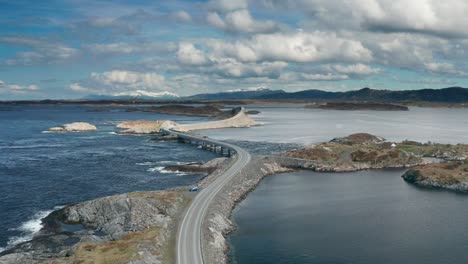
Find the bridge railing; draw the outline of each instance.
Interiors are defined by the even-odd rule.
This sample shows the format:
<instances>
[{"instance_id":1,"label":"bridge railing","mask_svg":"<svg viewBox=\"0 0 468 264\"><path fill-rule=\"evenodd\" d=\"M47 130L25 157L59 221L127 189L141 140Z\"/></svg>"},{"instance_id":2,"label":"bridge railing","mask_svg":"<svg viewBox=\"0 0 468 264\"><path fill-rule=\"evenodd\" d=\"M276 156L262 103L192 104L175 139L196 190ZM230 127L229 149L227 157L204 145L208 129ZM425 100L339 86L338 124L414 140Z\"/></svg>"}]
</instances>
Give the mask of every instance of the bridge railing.
<instances>
[{"instance_id":1,"label":"bridge railing","mask_svg":"<svg viewBox=\"0 0 468 264\"><path fill-rule=\"evenodd\" d=\"M191 143L194 142L198 145L201 145L203 149L205 149L210 150L214 152L218 152L217 149L220 148L220 152L223 156L224 154L224 150L227 150L227 154L228 156L232 156L233 154L237 153L236 147L230 144L218 141L208 138L204 136L190 135L186 133L181 132L169 129L161 129L162 132L166 134L171 134L177 136L179 139L184 140L188 140L190 144Z\"/></svg>"}]
</instances>

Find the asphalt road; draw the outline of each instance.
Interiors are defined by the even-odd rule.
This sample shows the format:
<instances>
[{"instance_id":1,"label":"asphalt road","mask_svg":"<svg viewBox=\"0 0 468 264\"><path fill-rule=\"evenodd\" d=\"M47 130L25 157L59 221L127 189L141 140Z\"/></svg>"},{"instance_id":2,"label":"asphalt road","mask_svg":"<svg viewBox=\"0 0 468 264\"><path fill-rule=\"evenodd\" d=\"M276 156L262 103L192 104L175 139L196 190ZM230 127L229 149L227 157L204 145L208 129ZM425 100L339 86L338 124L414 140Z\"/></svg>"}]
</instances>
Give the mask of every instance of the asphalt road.
<instances>
[{"instance_id":1,"label":"asphalt road","mask_svg":"<svg viewBox=\"0 0 468 264\"><path fill-rule=\"evenodd\" d=\"M195 197L190 206L187 210L181 223L178 232L176 240L176 244L177 264L203 264L204 262L202 253L201 242L202 237L201 235L202 223L207 211L208 207L216 195L222 188L250 162L251 158L250 154L242 148L229 144L205 138L190 135L191 139L196 139L208 141L215 144L220 145L234 149L237 153L235 157L236 161L227 169L225 173L221 175L207 187L199 191L199 192ZM187 136L187 134L180 133L172 130L171 133Z\"/></svg>"}]
</instances>

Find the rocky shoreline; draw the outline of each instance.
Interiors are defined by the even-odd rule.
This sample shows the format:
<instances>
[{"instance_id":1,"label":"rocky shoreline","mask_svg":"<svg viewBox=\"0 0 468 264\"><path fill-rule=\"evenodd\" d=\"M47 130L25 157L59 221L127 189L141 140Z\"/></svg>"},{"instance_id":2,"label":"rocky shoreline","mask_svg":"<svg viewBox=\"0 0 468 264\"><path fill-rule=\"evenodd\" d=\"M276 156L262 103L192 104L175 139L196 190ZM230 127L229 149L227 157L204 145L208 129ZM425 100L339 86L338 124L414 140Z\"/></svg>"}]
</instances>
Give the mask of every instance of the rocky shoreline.
<instances>
[{"instance_id":1,"label":"rocky shoreline","mask_svg":"<svg viewBox=\"0 0 468 264\"><path fill-rule=\"evenodd\" d=\"M22 243L11 249L0 253L0 263L113 263L117 260L121 263L174 263L174 244L177 227L181 216L195 194L188 191L188 187L181 187L176 189L153 192L138 192L111 196L84 202L55 211L43 220L44 228L30 241ZM213 202L209 207L203 223L202 232L203 241L202 246L203 254L207 263L227 263L227 251L229 247L225 237L236 228L230 220L232 211L261 181L265 176L278 173L289 172L296 169L306 169L333 172L402 167L415 167L402 176L407 181L418 185L450 189L460 191L468 191L468 184L465 178L467 170L465 161L457 161L463 165L452 166L430 164L426 166L423 157L441 157L447 160L465 160L468 154L466 145L450 145L424 144L406 141L399 143L386 142L383 138L363 133L359 133L301 149L290 150L277 156L253 156L252 161L217 194ZM199 188L204 188L220 175L234 162L233 158L218 158L203 164L196 163L165 167L166 170L210 173L199 184ZM449 168L455 169L458 174L451 178L437 176L443 175Z\"/></svg>"},{"instance_id":2,"label":"rocky shoreline","mask_svg":"<svg viewBox=\"0 0 468 264\"><path fill-rule=\"evenodd\" d=\"M408 182L424 188L444 189L462 193L468 193L468 162L464 161L457 161L455 162L451 162L436 164L429 164L412 168L405 173L402 177L404 180Z\"/></svg>"}]
</instances>

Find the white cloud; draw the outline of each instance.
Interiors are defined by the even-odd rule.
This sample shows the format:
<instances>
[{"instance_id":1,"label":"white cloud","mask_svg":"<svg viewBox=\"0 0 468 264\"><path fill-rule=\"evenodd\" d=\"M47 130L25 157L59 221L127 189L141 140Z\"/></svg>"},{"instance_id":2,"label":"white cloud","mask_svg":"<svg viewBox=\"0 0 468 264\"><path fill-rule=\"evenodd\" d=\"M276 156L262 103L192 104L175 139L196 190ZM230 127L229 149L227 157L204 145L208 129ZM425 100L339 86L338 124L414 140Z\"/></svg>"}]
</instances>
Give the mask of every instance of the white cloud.
<instances>
[{"instance_id":1,"label":"white cloud","mask_svg":"<svg viewBox=\"0 0 468 264\"><path fill-rule=\"evenodd\" d=\"M182 11L178 11L171 14L171 17L177 21L184 22L188 22L192 21L192 17L186 11L180 10Z\"/></svg>"},{"instance_id":2,"label":"white cloud","mask_svg":"<svg viewBox=\"0 0 468 264\"><path fill-rule=\"evenodd\" d=\"M400 0L355 0L351 1L345 0L285 0L279 1L269 0L264 0L267 6L279 8L283 9L288 8L303 11L309 14L312 19L315 26L333 28L376 31L385 32L405 32L414 33L414 32L445 37L468 37L468 18L466 14L468 11L468 2L464 0L420 0L416 1Z\"/></svg>"},{"instance_id":3,"label":"white cloud","mask_svg":"<svg viewBox=\"0 0 468 264\"><path fill-rule=\"evenodd\" d=\"M92 72L89 77L80 81L70 84L68 88L76 92L88 93L111 94L136 91L158 92L162 92L172 90L167 84L164 76L154 72L141 72L122 70L111 70L113 71L99 72L101 73Z\"/></svg>"},{"instance_id":4,"label":"white cloud","mask_svg":"<svg viewBox=\"0 0 468 264\"><path fill-rule=\"evenodd\" d=\"M39 90L39 88L36 84L26 85L22 85L10 83L0 80L0 93L5 93L20 94L24 94L30 92Z\"/></svg>"},{"instance_id":5,"label":"white cloud","mask_svg":"<svg viewBox=\"0 0 468 264\"><path fill-rule=\"evenodd\" d=\"M340 73L355 75L365 75L376 74L381 72L381 69L377 68L373 68L367 65L358 63L360 64L346 65L348 66L340 65L334 65L329 68L331 68Z\"/></svg>"},{"instance_id":6,"label":"white cloud","mask_svg":"<svg viewBox=\"0 0 468 264\"><path fill-rule=\"evenodd\" d=\"M304 73L300 75L303 79L311 81L330 81L345 80L349 79L349 76L344 74L334 74L330 73L324 74L308 74Z\"/></svg>"},{"instance_id":7,"label":"white cloud","mask_svg":"<svg viewBox=\"0 0 468 264\"><path fill-rule=\"evenodd\" d=\"M309 62L339 61L358 62L366 62L372 60L372 52L364 46L361 42L354 40L340 37L333 33L323 32L314 32L277 33L271 34L260 34L246 40L240 40L233 43L219 40L211 40L206 43L213 51L216 55L227 57L232 57L244 62L263 61L280 61L304 63Z\"/></svg>"},{"instance_id":8,"label":"white cloud","mask_svg":"<svg viewBox=\"0 0 468 264\"><path fill-rule=\"evenodd\" d=\"M79 83L73 83L69 85L69 89L70 89L77 92L88 92L92 91L92 90L86 87L81 86Z\"/></svg>"},{"instance_id":9,"label":"white cloud","mask_svg":"<svg viewBox=\"0 0 468 264\"><path fill-rule=\"evenodd\" d=\"M224 17L224 19L216 12L209 13L207 16L207 21L213 26L220 29L227 31L233 32L256 33L264 33L277 31L279 29L279 25L273 21L269 20L264 21L260 20L255 20L247 9L240 9L227 13Z\"/></svg>"},{"instance_id":10,"label":"white cloud","mask_svg":"<svg viewBox=\"0 0 468 264\"><path fill-rule=\"evenodd\" d=\"M164 52L174 52L177 48L176 44L169 42L170 43L160 42L150 42L132 43L116 42L118 43L113 43L93 44L87 45L86 48L89 52L97 54L127 54L138 53L151 52L155 53Z\"/></svg>"},{"instance_id":11,"label":"white cloud","mask_svg":"<svg viewBox=\"0 0 468 264\"><path fill-rule=\"evenodd\" d=\"M208 68L208 72L210 71L224 77L233 78L246 78L259 77L278 78L284 68L288 66L288 64L284 62L273 62L251 63L242 63L237 61L233 59L228 59L224 58L222 59L218 59L215 61L213 66Z\"/></svg>"},{"instance_id":12,"label":"white cloud","mask_svg":"<svg viewBox=\"0 0 468 264\"><path fill-rule=\"evenodd\" d=\"M29 65L41 63L52 64L75 58L80 53L77 49L69 47L63 44L50 41L46 39L21 36L8 36L6 37L0 37L0 42L9 45L25 47L31 49L31 51L18 52L15 59L10 59L5 62L8 65Z\"/></svg>"},{"instance_id":13,"label":"white cloud","mask_svg":"<svg viewBox=\"0 0 468 264\"><path fill-rule=\"evenodd\" d=\"M198 49L194 46L194 44L187 42L183 42L179 44L179 47L177 53L177 57L180 62L184 64L191 65L202 65L206 63L206 60L204 52Z\"/></svg>"},{"instance_id":14,"label":"white cloud","mask_svg":"<svg viewBox=\"0 0 468 264\"><path fill-rule=\"evenodd\" d=\"M110 71L101 73L91 73L90 79L100 84L116 89L128 89L147 88L151 89L158 88L164 88L165 84L164 82L165 80L164 76L160 75L156 73L142 73L138 72L117 70Z\"/></svg>"}]
</instances>

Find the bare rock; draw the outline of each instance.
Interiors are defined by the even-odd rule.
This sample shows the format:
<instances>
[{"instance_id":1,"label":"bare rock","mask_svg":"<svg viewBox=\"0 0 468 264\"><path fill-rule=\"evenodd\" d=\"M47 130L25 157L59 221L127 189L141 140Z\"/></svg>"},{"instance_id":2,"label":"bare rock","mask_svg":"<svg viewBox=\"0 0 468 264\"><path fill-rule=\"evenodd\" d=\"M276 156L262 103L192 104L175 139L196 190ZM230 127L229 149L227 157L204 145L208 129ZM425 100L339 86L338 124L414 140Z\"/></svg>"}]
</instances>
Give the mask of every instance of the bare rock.
<instances>
[{"instance_id":1,"label":"bare rock","mask_svg":"<svg viewBox=\"0 0 468 264\"><path fill-rule=\"evenodd\" d=\"M165 167L164 169L170 171L178 171L192 173L211 173L221 166L227 159L228 158L215 158L203 164L204 163L193 163L185 164L170 166Z\"/></svg>"},{"instance_id":2,"label":"bare rock","mask_svg":"<svg viewBox=\"0 0 468 264\"><path fill-rule=\"evenodd\" d=\"M84 122L75 122L73 123L67 124L57 127L53 127L48 129L48 131L53 132L80 132L93 131L97 130L97 127L91 124Z\"/></svg>"}]
</instances>

